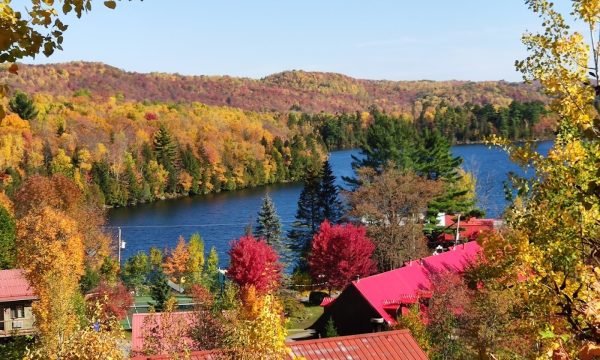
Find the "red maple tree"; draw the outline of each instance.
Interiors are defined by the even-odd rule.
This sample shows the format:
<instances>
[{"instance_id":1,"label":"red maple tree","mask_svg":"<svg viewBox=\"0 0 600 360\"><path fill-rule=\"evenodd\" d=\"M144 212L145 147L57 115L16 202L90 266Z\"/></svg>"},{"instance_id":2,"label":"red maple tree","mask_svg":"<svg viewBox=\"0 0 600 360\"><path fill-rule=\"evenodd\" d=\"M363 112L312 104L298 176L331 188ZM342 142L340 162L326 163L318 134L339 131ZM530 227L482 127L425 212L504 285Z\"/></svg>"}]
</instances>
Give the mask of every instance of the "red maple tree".
<instances>
[{"instance_id":1,"label":"red maple tree","mask_svg":"<svg viewBox=\"0 0 600 360\"><path fill-rule=\"evenodd\" d=\"M314 280L319 283L324 282L328 284L329 289L340 289L358 277L368 276L375 272L376 266L372 256L375 246L367 236L365 227L350 224L332 225L326 219L320 226L320 231L313 237L311 252L308 259L311 274Z\"/></svg>"},{"instance_id":2,"label":"red maple tree","mask_svg":"<svg viewBox=\"0 0 600 360\"><path fill-rule=\"evenodd\" d=\"M230 265L227 271L227 276L241 287L243 291L248 289L253 286L258 294L263 294L268 293L279 285L281 278L282 265L278 261L278 256L275 250L268 245L265 241L256 239L251 235L247 235L233 242L228 253L230 256Z\"/></svg>"},{"instance_id":3,"label":"red maple tree","mask_svg":"<svg viewBox=\"0 0 600 360\"><path fill-rule=\"evenodd\" d=\"M86 297L89 304L96 302L102 305L102 321L106 321L112 317L113 317L119 320L125 318L129 309L133 304L133 297L129 291L121 281L115 284L110 284L104 281L103 281Z\"/></svg>"}]
</instances>

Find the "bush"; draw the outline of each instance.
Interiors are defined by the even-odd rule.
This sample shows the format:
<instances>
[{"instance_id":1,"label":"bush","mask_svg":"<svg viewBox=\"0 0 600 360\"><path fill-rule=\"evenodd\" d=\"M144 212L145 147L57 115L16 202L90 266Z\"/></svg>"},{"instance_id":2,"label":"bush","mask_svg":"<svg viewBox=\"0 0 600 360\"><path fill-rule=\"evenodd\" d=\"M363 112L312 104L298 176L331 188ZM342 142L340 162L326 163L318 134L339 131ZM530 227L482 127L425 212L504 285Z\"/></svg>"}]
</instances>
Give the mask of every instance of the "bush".
<instances>
[{"instance_id":1,"label":"bush","mask_svg":"<svg viewBox=\"0 0 600 360\"><path fill-rule=\"evenodd\" d=\"M288 318L293 318L304 319L308 316L304 305L294 297L288 294L283 294L280 298L283 305L285 316Z\"/></svg>"}]
</instances>

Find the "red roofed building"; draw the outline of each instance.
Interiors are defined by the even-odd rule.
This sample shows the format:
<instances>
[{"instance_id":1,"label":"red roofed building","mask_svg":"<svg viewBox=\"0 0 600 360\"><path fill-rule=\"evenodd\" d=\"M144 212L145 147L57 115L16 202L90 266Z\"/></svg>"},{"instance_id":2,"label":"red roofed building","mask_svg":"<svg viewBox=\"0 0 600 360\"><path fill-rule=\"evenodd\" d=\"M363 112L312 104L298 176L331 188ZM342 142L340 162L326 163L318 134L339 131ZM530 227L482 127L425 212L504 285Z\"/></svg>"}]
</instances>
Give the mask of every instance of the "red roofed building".
<instances>
[{"instance_id":1,"label":"red roofed building","mask_svg":"<svg viewBox=\"0 0 600 360\"><path fill-rule=\"evenodd\" d=\"M310 328L322 334L328 320L332 317L339 335L347 335L371 332L387 328L396 324L396 318L401 315L408 305L416 303L431 297L432 284L431 279L432 274L441 274L445 272L460 273L464 271L468 265L476 261L481 248L475 241L449 248L446 252L410 262L400 268L354 281L343 290L339 297L327 304L324 313Z\"/></svg>"},{"instance_id":2,"label":"red roofed building","mask_svg":"<svg viewBox=\"0 0 600 360\"><path fill-rule=\"evenodd\" d=\"M34 293L28 282L25 278L22 270L18 269L0 270L0 337L8 337L14 334L21 335L34 333L32 309L32 303L36 298Z\"/></svg>"},{"instance_id":3,"label":"red roofed building","mask_svg":"<svg viewBox=\"0 0 600 360\"><path fill-rule=\"evenodd\" d=\"M427 356L420 348L408 330L397 330L384 332L311 340L291 342L287 343L291 353L286 359L293 359L299 357L309 360L332 359L389 360L428 360ZM220 358L220 352L213 350L193 352L189 354L189 360L215 360ZM167 360L172 358L167 355L161 356L137 356L131 360Z\"/></svg>"},{"instance_id":4,"label":"red roofed building","mask_svg":"<svg viewBox=\"0 0 600 360\"><path fill-rule=\"evenodd\" d=\"M451 243L456 241L456 229L459 228L459 242L475 241L482 232L499 228L502 224L502 220L492 219L480 219L472 217L466 219L453 215L440 214L438 218L439 226L444 227L445 231L438 237L437 241L441 243Z\"/></svg>"}]
</instances>

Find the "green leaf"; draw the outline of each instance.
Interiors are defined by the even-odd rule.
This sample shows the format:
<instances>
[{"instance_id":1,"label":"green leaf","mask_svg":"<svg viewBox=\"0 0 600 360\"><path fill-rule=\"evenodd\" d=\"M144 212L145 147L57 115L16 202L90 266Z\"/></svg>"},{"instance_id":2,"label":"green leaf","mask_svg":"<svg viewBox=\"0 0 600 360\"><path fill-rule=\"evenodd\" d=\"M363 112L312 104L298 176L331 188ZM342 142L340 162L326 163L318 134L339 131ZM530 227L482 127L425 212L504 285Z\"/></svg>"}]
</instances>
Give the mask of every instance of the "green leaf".
<instances>
[{"instance_id":1,"label":"green leaf","mask_svg":"<svg viewBox=\"0 0 600 360\"><path fill-rule=\"evenodd\" d=\"M539 332L541 339L551 339L556 337L556 336L552 330L548 329L547 330L541 331Z\"/></svg>"},{"instance_id":2,"label":"green leaf","mask_svg":"<svg viewBox=\"0 0 600 360\"><path fill-rule=\"evenodd\" d=\"M116 2L111 0L112 1L106 1L105 0L104 5L107 7L111 9L115 9L116 7Z\"/></svg>"}]
</instances>

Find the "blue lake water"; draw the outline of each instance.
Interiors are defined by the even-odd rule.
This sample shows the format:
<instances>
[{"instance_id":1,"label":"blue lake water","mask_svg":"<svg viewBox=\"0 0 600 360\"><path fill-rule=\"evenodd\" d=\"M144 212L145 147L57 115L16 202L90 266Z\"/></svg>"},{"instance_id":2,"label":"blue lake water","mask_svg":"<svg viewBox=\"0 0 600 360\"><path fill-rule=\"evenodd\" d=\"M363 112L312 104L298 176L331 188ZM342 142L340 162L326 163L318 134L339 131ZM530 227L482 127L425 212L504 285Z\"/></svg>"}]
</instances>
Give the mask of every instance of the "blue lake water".
<instances>
[{"instance_id":1,"label":"blue lake water","mask_svg":"<svg viewBox=\"0 0 600 360\"><path fill-rule=\"evenodd\" d=\"M147 251L150 247L171 248L175 246L180 235L188 238L192 233L199 232L202 236L208 250L212 245L217 248L221 261L226 262L226 253L232 240L244 234L244 228L249 224L254 224L263 197L267 192L272 197L285 230L289 228L295 216L297 202L302 188L302 183L276 185L163 201L127 208L111 209L108 214L108 225L112 227L121 227L123 240L127 243L122 255L123 260L140 251ZM464 159L463 167L468 171L473 172L478 180L477 189L480 205L490 218L500 216L506 205L503 186L509 171L524 174L522 170L512 162L502 150L479 144L458 145L451 148L454 154ZM344 150L330 153L330 160L334 173L338 178L338 184L344 186L341 176L353 176L351 155L358 155L358 150ZM539 149L544 155L551 146L551 141L539 143ZM111 233L116 233L116 228L110 228Z\"/></svg>"}]
</instances>

